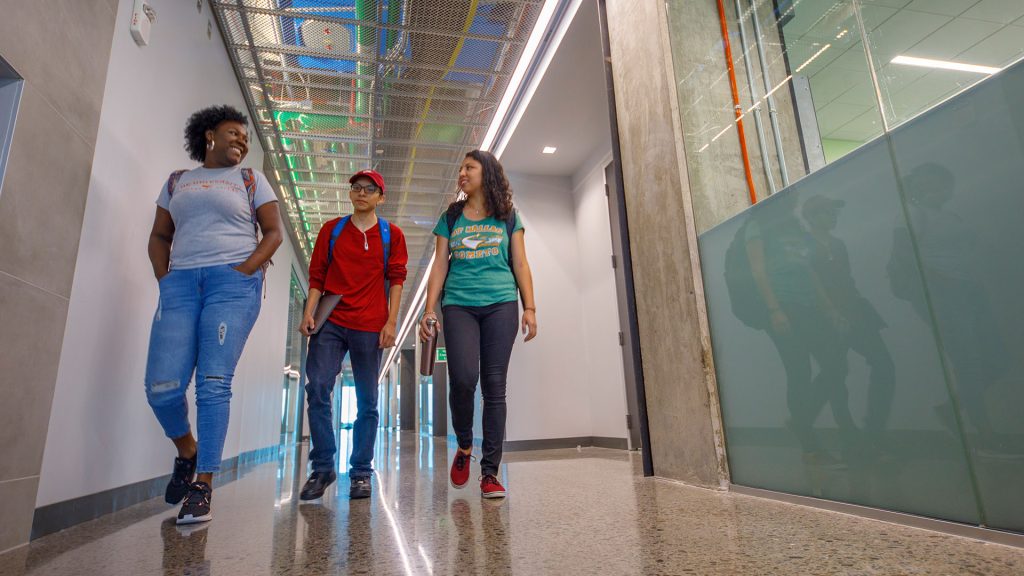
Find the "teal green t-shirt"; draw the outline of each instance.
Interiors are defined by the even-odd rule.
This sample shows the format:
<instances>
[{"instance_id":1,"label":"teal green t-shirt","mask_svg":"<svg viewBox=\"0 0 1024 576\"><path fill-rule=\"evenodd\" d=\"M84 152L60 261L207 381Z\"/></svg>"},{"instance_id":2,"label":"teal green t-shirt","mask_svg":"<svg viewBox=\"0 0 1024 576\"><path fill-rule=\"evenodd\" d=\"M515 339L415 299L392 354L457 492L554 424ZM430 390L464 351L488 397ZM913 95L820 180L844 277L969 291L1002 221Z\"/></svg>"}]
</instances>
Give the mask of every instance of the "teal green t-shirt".
<instances>
[{"instance_id":1,"label":"teal green t-shirt","mask_svg":"<svg viewBox=\"0 0 1024 576\"><path fill-rule=\"evenodd\" d=\"M432 233L449 240L450 259L448 276L445 285L442 306L452 305L478 307L518 300L518 292L515 277L509 266L510 240L507 233L505 222L491 217L478 221L472 221L461 215L455 223L449 236L446 216L443 212ZM525 229L517 213L513 232Z\"/></svg>"}]
</instances>

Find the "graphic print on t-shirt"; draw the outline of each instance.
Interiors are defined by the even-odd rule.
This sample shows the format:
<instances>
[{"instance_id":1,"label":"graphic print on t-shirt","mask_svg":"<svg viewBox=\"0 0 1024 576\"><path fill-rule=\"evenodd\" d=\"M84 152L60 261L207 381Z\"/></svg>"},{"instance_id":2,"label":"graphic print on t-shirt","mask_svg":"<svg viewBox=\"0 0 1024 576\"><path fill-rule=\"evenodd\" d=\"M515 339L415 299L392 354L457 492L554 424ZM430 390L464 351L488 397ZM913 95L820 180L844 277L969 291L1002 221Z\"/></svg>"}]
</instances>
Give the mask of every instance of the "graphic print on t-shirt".
<instances>
[{"instance_id":1,"label":"graphic print on t-shirt","mask_svg":"<svg viewBox=\"0 0 1024 576\"><path fill-rule=\"evenodd\" d=\"M460 260L470 260L500 256L500 247L506 230L502 227L488 224L475 224L466 226L460 226L453 229L449 245L450 251L453 259Z\"/></svg>"},{"instance_id":2,"label":"graphic print on t-shirt","mask_svg":"<svg viewBox=\"0 0 1024 576\"><path fill-rule=\"evenodd\" d=\"M197 178L181 182L175 188L175 194L187 192L194 192L200 190L208 190L212 188L217 188L222 191L229 190L238 195L248 202L248 194L243 183L221 178Z\"/></svg>"},{"instance_id":3,"label":"graphic print on t-shirt","mask_svg":"<svg viewBox=\"0 0 1024 576\"><path fill-rule=\"evenodd\" d=\"M516 280L509 261L510 245L506 222L492 217L477 221L467 219L461 214L449 229L447 213L442 212L433 231L437 236L447 239L451 259L445 284L442 306L456 305L477 307L515 301L518 295ZM525 229L517 214L513 232Z\"/></svg>"}]
</instances>

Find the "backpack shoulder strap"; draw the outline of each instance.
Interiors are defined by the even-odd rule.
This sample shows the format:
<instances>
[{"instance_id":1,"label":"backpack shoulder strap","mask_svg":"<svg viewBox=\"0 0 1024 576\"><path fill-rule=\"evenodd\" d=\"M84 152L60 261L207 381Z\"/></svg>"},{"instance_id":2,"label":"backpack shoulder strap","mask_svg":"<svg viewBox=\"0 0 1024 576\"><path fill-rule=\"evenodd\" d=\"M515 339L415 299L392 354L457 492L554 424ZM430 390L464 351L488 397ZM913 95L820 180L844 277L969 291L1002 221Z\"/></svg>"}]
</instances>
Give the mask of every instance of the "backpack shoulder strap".
<instances>
[{"instance_id":1,"label":"backpack shoulder strap","mask_svg":"<svg viewBox=\"0 0 1024 576\"><path fill-rule=\"evenodd\" d=\"M506 231L510 240L515 230L517 219L517 212L513 209L508 216L505 221Z\"/></svg>"},{"instance_id":2,"label":"backpack shoulder strap","mask_svg":"<svg viewBox=\"0 0 1024 576\"><path fill-rule=\"evenodd\" d=\"M509 241L508 260L509 268L513 269L512 251L511 247L512 237L514 233L517 219L517 213L513 208L505 222L506 230Z\"/></svg>"},{"instance_id":3,"label":"backpack shoulder strap","mask_svg":"<svg viewBox=\"0 0 1024 576\"><path fill-rule=\"evenodd\" d=\"M389 301L390 291L390 283L387 278L391 247L391 228L389 223L386 219L378 217L382 242L383 246L384 262L385 288L385 298Z\"/></svg>"},{"instance_id":4,"label":"backpack shoulder strap","mask_svg":"<svg viewBox=\"0 0 1024 576\"><path fill-rule=\"evenodd\" d=\"M455 224L463 211L459 210L457 211L450 211L446 212L446 221L449 234L449 240L453 232Z\"/></svg>"},{"instance_id":5,"label":"backpack shoulder strap","mask_svg":"<svg viewBox=\"0 0 1024 576\"><path fill-rule=\"evenodd\" d=\"M385 275L387 274L391 247L391 228L389 223L387 220L378 217L382 242L383 246Z\"/></svg>"},{"instance_id":6,"label":"backpack shoulder strap","mask_svg":"<svg viewBox=\"0 0 1024 576\"><path fill-rule=\"evenodd\" d=\"M168 178L167 185L168 195L169 199L173 194L176 185L180 178L187 170L181 169L173 171Z\"/></svg>"},{"instance_id":7,"label":"backpack shoulder strap","mask_svg":"<svg viewBox=\"0 0 1024 576\"><path fill-rule=\"evenodd\" d=\"M255 196L257 183L254 171L250 168L242 168L241 172L243 178L243 182L246 189L249 203L251 221L253 225L258 238L258 222L255 204Z\"/></svg>"},{"instance_id":8,"label":"backpack shoulder strap","mask_svg":"<svg viewBox=\"0 0 1024 576\"><path fill-rule=\"evenodd\" d=\"M344 216L336 223L332 231L329 243L328 254L328 268L333 260L333 252L335 244L342 230L349 220L351 216Z\"/></svg>"}]
</instances>

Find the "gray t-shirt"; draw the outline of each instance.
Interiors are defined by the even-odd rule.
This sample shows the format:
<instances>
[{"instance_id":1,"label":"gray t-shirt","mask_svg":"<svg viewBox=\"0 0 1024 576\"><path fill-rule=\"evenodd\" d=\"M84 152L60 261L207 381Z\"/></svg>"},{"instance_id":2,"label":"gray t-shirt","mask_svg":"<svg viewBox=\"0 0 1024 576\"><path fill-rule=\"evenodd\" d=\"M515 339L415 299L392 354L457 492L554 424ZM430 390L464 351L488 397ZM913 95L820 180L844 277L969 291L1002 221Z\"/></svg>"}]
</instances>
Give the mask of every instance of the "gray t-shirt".
<instances>
[{"instance_id":1,"label":"gray t-shirt","mask_svg":"<svg viewBox=\"0 0 1024 576\"><path fill-rule=\"evenodd\" d=\"M171 251L171 269L187 269L242 262L252 254L257 244L247 193L240 167L211 169L200 167L183 173L177 182L172 196L168 196L166 180L156 203L170 212L175 228ZM255 204L257 208L268 202L277 201L267 178L260 171L253 170L256 181Z\"/></svg>"}]
</instances>

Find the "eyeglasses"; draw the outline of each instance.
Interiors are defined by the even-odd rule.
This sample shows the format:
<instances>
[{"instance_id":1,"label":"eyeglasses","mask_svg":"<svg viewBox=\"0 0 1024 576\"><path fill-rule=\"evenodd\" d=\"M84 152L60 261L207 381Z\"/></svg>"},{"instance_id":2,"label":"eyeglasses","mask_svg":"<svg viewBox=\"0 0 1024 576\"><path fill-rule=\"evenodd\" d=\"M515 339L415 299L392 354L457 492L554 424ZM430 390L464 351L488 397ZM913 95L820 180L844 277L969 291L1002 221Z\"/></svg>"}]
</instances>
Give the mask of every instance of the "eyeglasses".
<instances>
[{"instance_id":1,"label":"eyeglasses","mask_svg":"<svg viewBox=\"0 0 1024 576\"><path fill-rule=\"evenodd\" d=\"M375 185L371 184L365 185L353 184L351 187L351 192L357 194L365 192L366 195L373 195L379 192L380 189Z\"/></svg>"}]
</instances>

